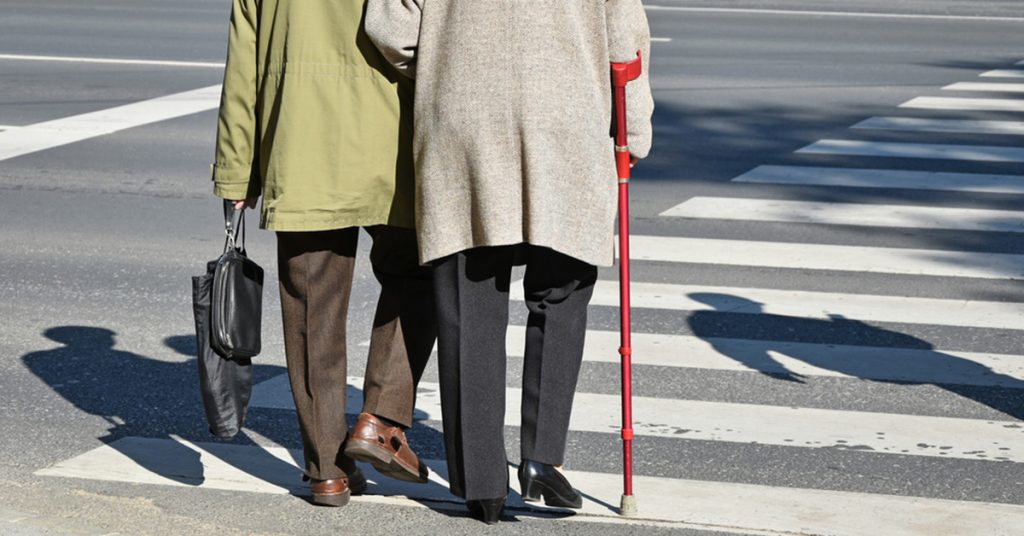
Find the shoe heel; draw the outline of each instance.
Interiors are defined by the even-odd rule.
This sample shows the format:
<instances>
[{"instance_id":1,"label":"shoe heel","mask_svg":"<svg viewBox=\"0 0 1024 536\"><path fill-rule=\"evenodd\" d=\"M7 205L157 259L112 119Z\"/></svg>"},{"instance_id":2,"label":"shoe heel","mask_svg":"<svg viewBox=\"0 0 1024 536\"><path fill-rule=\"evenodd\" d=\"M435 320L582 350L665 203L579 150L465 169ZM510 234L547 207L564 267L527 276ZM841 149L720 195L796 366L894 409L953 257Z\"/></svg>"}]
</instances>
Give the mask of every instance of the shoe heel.
<instances>
[{"instance_id":1,"label":"shoe heel","mask_svg":"<svg viewBox=\"0 0 1024 536\"><path fill-rule=\"evenodd\" d=\"M375 444L369 441L349 439L344 452L347 456L358 461L375 465L378 463L382 464L386 464L390 462L390 458L384 454L382 454Z\"/></svg>"},{"instance_id":2,"label":"shoe heel","mask_svg":"<svg viewBox=\"0 0 1024 536\"><path fill-rule=\"evenodd\" d=\"M488 499L467 501L467 506L472 514L485 524L492 525L497 524L500 520L506 501L505 497L496 499Z\"/></svg>"},{"instance_id":3,"label":"shoe heel","mask_svg":"<svg viewBox=\"0 0 1024 536\"><path fill-rule=\"evenodd\" d=\"M531 478L520 479L521 495L524 501L535 502L540 501L544 490L543 484Z\"/></svg>"},{"instance_id":4,"label":"shoe heel","mask_svg":"<svg viewBox=\"0 0 1024 536\"><path fill-rule=\"evenodd\" d=\"M504 500L497 502L492 502L488 501L481 504L482 520L485 523L491 525L498 523L502 513L504 505Z\"/></svg>"},{"instance_id":5,"label":"shoe heel","mask_svg":"<svg viewBox=\"0 0 1024 536\"><path fill-rule=\"evenodd\" d=\"M313 495L309 501L318 506L337 507L343 507L349 503L351 495L350 491L346 490L344 493L325 495Z\"/></svg>"}]
</instances>

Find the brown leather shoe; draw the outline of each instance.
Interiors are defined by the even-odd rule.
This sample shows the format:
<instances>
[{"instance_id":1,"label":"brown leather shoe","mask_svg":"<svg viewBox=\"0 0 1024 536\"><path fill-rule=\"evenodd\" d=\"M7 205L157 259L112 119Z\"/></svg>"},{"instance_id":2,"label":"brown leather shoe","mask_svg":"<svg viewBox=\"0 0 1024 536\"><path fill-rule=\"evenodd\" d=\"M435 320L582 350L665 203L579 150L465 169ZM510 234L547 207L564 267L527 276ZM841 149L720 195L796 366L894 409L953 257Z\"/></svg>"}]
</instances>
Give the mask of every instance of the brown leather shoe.
<instances>
[{"instance_id":1,"label":"brown leather shoe","mask_svg":"<svg viewBox=\"0 0 1024 536\"><path fill-rule=\"evenodd\" d=\"M374 415L365 412L360 414L356 423L346 444L345 455L356 460L371 464L377 471L386 476L400 480L421 483L428 482L428 470L411 449L401 427L388 425Z\"/></svg>"},{"instance_id":2,"label":"brown leather shoe","mask_svg":"<svg viewBox=\"0 0 1024 536\"><path fill-rule=\"evenodd\" d=\"M366 477L357 469L348 476L336 479L329 479L325 480L311 479L309 485L312 496L311 502L316 505L338 507L344 506L349 502L351 495L359 495L365 492L367 485Z\"/></svg>"}]
</instances>

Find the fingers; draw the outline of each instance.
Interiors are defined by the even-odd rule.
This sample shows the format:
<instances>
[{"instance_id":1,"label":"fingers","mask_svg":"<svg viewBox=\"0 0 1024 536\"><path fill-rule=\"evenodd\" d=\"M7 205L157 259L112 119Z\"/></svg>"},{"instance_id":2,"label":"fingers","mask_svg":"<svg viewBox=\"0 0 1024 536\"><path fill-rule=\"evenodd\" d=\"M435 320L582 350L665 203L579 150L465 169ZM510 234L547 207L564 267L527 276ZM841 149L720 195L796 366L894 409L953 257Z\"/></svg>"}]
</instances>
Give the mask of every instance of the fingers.
<instances>
[{"instance_id":1,"label":"fingers","mask_svg":"<svg viewBox=\"0 0 1024 536\"><path fill-rule=\"evenodd\" d=\"M243 200L231 200L232 205L235 210L241 210L244 208L255 209L258 199L257 197L250 197Z\"/></svg>"}]
</instances>

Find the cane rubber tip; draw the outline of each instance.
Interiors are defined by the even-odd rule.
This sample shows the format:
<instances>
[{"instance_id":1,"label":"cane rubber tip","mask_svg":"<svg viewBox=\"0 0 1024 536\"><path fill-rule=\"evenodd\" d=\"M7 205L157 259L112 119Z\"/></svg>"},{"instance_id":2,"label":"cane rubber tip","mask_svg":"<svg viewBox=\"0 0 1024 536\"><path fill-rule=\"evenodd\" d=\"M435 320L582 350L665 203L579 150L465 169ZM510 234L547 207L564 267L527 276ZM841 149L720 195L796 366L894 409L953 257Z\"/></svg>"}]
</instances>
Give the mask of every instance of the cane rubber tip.
<instances>
[{"instance_id":1,"label":"cane rubber tip","mask_svg":"<svg viewBox=\"0 0 1024 536\"><path fill-rule=\"evenodd\" d=\"M620 505L620 515L627 517L634 517L638 515L636 500L635 496L631 495L622 495Z\"/></svg>"}]
</instances>

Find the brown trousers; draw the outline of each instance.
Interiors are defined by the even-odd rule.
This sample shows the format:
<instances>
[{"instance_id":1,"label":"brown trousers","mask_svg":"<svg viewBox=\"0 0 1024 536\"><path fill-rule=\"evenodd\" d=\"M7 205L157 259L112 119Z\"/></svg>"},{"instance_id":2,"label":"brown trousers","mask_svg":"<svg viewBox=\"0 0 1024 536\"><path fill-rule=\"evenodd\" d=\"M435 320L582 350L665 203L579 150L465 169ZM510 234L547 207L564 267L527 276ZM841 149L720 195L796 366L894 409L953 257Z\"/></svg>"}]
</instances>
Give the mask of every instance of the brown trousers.
<instances>
[{"instance_id":1,"label":"brown trousers","mask_svg":"<svg viewBox=\"0 0 1024 536\"><path fill-rule=\"evenodd\" d=\"M347 383L346 322L358 240L358 228L316 232L281 232L277 233L279 277L287 368L303 441L306 474L313 479L339 478L354 470L354 462L342 453L348 430L345 414ZM415 391L437 337L431 268L419 266L414 230L380 226L366 229L374 240L370 256L372 267L381 289L374 320L365 375L363 410L410 427L415 403Z\"/></svg>"}]
</instances>

